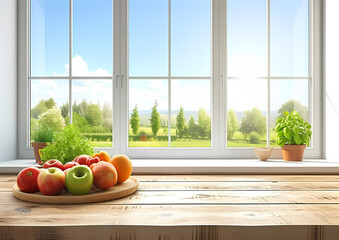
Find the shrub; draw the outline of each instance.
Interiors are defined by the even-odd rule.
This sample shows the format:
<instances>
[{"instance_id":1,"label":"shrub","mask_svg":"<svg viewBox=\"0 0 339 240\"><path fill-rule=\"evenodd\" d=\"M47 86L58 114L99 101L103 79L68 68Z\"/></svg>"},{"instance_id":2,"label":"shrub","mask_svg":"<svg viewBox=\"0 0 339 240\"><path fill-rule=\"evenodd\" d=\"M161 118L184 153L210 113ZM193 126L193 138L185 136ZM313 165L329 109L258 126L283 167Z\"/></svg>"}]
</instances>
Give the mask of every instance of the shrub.
<instances>
[{"instance_id":1,"label":"shrub","mask_svg":"<svg viewBox=\"0 0 339 240\"><path fill-rule=\"evenodd\" d=\"M257 132L252 131L249 135L250 143L255 144L259 144L261 139L260 133L259 135Z\"/></svg>"}]
</instances>

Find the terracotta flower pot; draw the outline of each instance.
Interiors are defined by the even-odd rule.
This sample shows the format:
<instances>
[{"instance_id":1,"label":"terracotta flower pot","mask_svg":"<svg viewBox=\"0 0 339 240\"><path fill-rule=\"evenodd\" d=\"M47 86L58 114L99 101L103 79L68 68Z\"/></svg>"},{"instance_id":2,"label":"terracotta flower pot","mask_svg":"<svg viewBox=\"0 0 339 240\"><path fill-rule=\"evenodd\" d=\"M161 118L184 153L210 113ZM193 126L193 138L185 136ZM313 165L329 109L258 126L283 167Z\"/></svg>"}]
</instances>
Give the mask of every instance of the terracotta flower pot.
<instances>
[{"instance_id":1,"label":"terracotta flower pot","mask_svg":"<svg viewBox=\"0 0 339 240\"><path fill-rule=\"evenodd\" d=\"M284 145L282 148L283 159L286 161L302 161L305 148L306 148L306 145Z\"/></svg>"},{"instance_id":2,"label":"terracotta flower pot","mask_svg":"<svg viewBox=\"0 0 339 240\"><path fill-rule=\"evenodd\" d=\"M39 163L41 159L39 152L39 150L44 148L44 146L45 148L47 144L44 142L32 142L31 144L34 150L34 152L35 158L37 163Z\"/></svg>"}]
</instances>

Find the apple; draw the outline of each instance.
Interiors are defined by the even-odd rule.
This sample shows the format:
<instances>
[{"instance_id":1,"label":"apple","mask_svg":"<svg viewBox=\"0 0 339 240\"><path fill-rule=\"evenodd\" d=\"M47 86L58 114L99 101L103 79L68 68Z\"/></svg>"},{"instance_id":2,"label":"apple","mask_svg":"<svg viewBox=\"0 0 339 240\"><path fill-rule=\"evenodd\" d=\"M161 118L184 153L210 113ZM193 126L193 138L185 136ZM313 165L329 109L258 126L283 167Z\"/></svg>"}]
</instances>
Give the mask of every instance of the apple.
<instances>
[{"instance_id":1,"label":"apple","mask_svg":"<svg viewBox=\"0 0 339 240\"><path fill-rule=\"evenodd\" d=\"M102 189L107 189L113 186L117 183L118 177L117 171L113 165L109 163L104 161L99 161L101 162L92 165L91 167L93 174L94 178L94 182L93 183L97 188Z\"/></svg>"},{"instance_id":2,"label":"apple","mask_svg":"<svg viewBox=\"0 0 339 240\"><path fill-rule=\"evenodd\" d=\"M76 166L81 165L79 163L75 162L68 162L63 166L63 170L65 170L74 167L72 166Z\"/></svg>"},{"instance_id":3,"label":"apple","mask_svg":"<svg viewBox=\"0 0 339 240\"><path fill-rule=\"evenodd\" d=\"M39 191L39 189L37 183L37 179L40 172L40 171L38 168L34 167L29 167L20 171L20 172L17 177L17 184L19 189L23 192L30 193Z\"/></svg>"},{"instance_id":4,"label":"apple","mask_svg":"<svg viewBox=\"0 0 339 240\"><path fill-rule=\"evenodd\" d=\"M87 194L90 190L93 184L93 174L91 170L88 166L84 165L79 165L81 166L75 166L68 170L65 179L66 187L71 194L76 195L80 195Z\"/></svg>"},{"instance_id":5,"label":"apple","mask_svg":"<svg viewBox=\"0 0 339 240\"><path fill-rule=\"evenodd\" d=\"M62 170L64 169L63 164L58 160L52 159L47 161L43 164L43 168L47 169L46 168L54 167L58 168Z\"/></svg>"},{"instance_id":6,"label":"apple","mask_svg":"<svg viewBox=\"0 0 339 240\"><path fill-rule=\"evenodd\" d=\"M43 169L38 176L37 180L37 184L40 191L45 195L56 195L58 194L64 189L65 185L65 176L64 172L60 169L55 167L50 167L52 168Z\"/></svg>"},{"instance_id":7,"label":"apple","mask_svg":"<svg viewBox=\"0 0 339 240\"><path fill-rule=\"evenodd\" d=\"M93 157L95 158L90 158L86 160L86 164L89 168L92 164L100 162L100 158L98 157Z\"/></svg>"},{"instance_id":8,"label":"apple","mask_svg":"<svg viewBox=\"0 0 339 240\"><path fill-rule=\"evenodd\" d=\"M77 157L72 161L79 163L81 165L86 165L86 160L91 158L91 156L87 155L81 155Z\"/></svg>"}]
</instances>

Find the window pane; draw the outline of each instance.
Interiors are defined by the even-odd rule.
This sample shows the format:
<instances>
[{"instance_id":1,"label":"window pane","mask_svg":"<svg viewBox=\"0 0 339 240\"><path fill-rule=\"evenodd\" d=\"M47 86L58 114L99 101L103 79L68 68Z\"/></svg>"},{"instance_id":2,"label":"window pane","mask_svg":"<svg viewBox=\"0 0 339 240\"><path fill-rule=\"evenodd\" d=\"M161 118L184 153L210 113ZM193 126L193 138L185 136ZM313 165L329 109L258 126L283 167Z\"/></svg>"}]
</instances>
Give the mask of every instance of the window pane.
<instances>
[{"instance_id":1,"label":"window pane","mask_svg":"<svg viewBox=\"0 0 339 240\"><path fill-rule=\"evenodd\" d=\"M266 115L267 111L267 80L249 79L244 80L228 80L227 87L228 108L227 111L227 147L249 147L266 146L267 139L266 135L267 123Z\"/></svg>"},{"instance_id":2,"label":"window pane","mask_svg":"<svg viewBox=\"0 0 339 240\"><path fill-rule=\"evenodd\" d=\"M266 0L228 0L227 13L227 53L228 67L227 65L228 76L266 76L267 74L267 12Z\"/></svg>"},{"instance_id":3,"label":"window pane","mask_svg":"<svg viewBox=\"0 0 339 240\"><path fill-rule=\"evenodd\" d=\"M79 127L81 133L91 141L94 147L112 147L112 80L73 80L73 123Z\"/></svg>"},{"instance_id":4,"label":"window pane","mask_svg":"<svg viewBox=\"0 0 339 240\"><path fill-rule=\"evenodd\" d=\"M69 50L69 0L63 0L54 1L44 0L32 0L31 3L31 76L62 76L68 74Z\"/></svg>"},{"instance_id":5,"label":"window pane","mask_svg":"<svg viewBox=\"0 0 339 240\"><path fill-rule=\"evenodd\" d=\"M129 3L129 76L168 76L168 0L130 0Z\"/></svg>"},{"instance_id":6,"label":"window pane","mask_svg":"<svg viewBox=\"0 0 339 240\"><path fill-rule=\"evenodd\" d=\"M270 142L271 146L277 146L276 141L276 132L274 131L275 123L277 117L282 117L284 111L292 112L294 109L298 112L305 121L309 121L308 92L308 80L293 80L290 79L286 80L271 80L271 113L270 120L271 118L270 129Z\"/></svg>"},{"instance_id":7,"label":"window pane","mask_svg":"<svg viewBox=\"0 0 339 240\"><path fill-rule=\"evenodd\" d=\"M35 141L36 132L41 128L44 127L52 129L55 134L59 134L68 122L68 87L69 85L68 80L31 80L31 117L30 121L31 129L31 141Z\"/></svg>"},{"instance_id":8,"label":"window pane","mask_svg":"<svg viewBox=\"0 0 339 240\"><path fill-rule=\"evenodd\" d=\"M102 0L98 1L86 0L73 0L73 47L72 70L72 76L107 76L112 75L112 64L113 54L112 50L113 40L113 28L112 24L113 18L112 0Z\"/></svg>"},{"instance_id":9,"label":"window pane","mask_svg":"<svg viewBox=\"0 0 339 240\"><path fill-rule=\"evenodd\" d=\"M168 80L129 80L129 134L129 147L168 147Z\"/></svg>"},{"instance_id":10,"label":"window pane","mask_svg":"<svg viewBox=\"0 0 339 240\"><path fill-rule=\"evenodd\" d=\"M210 76L211 58L211 0L172 0L171 3L171 71L172 76Z\"/></svg>"},{"instance_id":11,"label":"window pane","mask_svg":"<svg viewBox=\"0 0 339 240\"><path fill-rule=\"evenodd\" d=\"M308 76L308 34L309 36L308 27L308 0L272 0L271 3L271 76Z\"/></svg>"},{"instance_id":12,"label":"window pane","mask_svg":"<svg viewBox=\"0 0 339 240\"><path fill-rule=\"evenodd\" d=\"M211 147L211 124L210 101L210 80L172 80L171 85L171 108L172 106L171 115L171 147Z\"/></svg>"}]
</instances>

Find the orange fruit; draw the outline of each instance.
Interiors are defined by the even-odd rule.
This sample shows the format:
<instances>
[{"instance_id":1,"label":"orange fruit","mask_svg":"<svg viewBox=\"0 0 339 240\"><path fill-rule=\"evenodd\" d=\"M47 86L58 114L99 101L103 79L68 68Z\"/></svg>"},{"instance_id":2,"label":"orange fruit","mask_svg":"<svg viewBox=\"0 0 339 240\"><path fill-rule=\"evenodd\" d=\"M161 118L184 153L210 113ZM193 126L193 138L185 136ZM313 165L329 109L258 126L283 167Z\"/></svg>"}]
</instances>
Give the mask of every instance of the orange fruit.
<instances>
[{"instance_id":1,"label":"orange fruit","mask_svg":"<svg viewBox=\"0 0 339 240\"><path fill-rule=\"evenodd\" d=\"M110 157L108 153L105 151L100 151L102 152L95 153L92 157L92 158L97 157L101 160L100 161L110 162L108 161L110 161Z\"/></svg>"},{"instance_id":2,"label":"orange fruit","mask_svg":"<svg viewBox=\"0 0 339 240\"><path fill-rule=\"evenodd\" d=\"M118 154L118 155L113 156L110 162L116 168L118 175L118 183L121 183L127 180L130 176L132 172L132 164L130 160L127 156L122 154Z\"/></svg>"}]
</instances>

